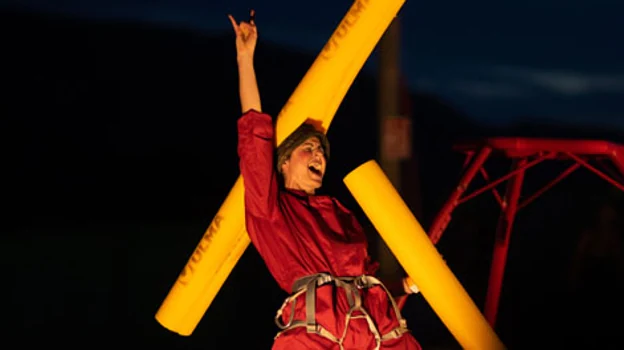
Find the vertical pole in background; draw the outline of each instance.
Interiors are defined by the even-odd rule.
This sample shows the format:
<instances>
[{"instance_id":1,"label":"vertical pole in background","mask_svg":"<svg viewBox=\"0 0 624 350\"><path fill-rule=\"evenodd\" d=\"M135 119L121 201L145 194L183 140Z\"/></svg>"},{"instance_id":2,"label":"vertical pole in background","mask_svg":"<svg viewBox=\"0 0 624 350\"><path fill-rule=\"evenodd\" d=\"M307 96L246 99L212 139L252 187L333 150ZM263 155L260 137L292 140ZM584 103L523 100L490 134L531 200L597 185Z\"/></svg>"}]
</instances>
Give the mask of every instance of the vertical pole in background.
<instances>
[{"instance_id":1,"label":"vertical pole in background","mask_svg":"<svg viewBox=\"0 0 624 350\"><path fill-rule=\"evenodd\" d=\"M506 262L509 249L511 232L518 207L518 203L520 196L526 170L522 170L509 180L497 228L491 265L487 292L484 310L485 316L493 329L495 327L498 311L502 288ZM519 169L526 165L528 159L524 158L514 162L511 171Z\"/></svg>"},{"instance_id":2,"label":"vertical pole in background","mask_svg":"<svg viewBox=\"0 0 624 350\"><path fill-rule=\"evenodd\" d=\"M410 157L411 146L409 140L409 134L411 127L407 118L401 115L401 94L400 44L400 24L398 15L390 25L379 42L379 79L378 94L379 138L379 162L382 169L398 192L401 193L401 161ZM400 278L402 273L400 265L382 238L378 236L377 243L377 250L380 267L379 273L381 277L391 279Z\"/></svg>"}]
</instances>

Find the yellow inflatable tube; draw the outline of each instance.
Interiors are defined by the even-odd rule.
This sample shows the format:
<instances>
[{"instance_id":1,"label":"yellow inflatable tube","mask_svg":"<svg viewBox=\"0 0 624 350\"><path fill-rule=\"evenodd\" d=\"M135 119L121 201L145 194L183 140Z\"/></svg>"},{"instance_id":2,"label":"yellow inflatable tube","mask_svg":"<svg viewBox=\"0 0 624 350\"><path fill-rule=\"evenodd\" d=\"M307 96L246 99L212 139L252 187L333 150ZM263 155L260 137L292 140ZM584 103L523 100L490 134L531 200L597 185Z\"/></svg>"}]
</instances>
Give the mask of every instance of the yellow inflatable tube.
<instances>
[{"instance_id":1,"label":"yellow inflatable tube","mask_svg":"<svg viewBox=\"0 0 624 350\"><path fill-rule=\"evenodd\" d=\"M277 144L281 143L286 137L307 119L320 122L324 130L328 129L335 113L355 78L379 41L381 37L400 9L405 0L357 0L353 4L281 111L278 116L276 130L276 138Z\"/></svg>"},{"instance_id":2,"label":"yellow inflatable tube","mask_svg":"<svg viewBox=\"0 0 624 350\"><path fill-rule=\"evenodd\" d=\"M403 4L405 0L356 0L329 40L278 116L276 130L276 142L280 143L301 124L309 119L320 124L326 132L336 111L353 81L388 26ZM190 335L197 325L250 242L244 227L244 185L240 175L230 192L156 314L157 321L166 328L182 335Z\"/></svg>"},{"instance_id":3,"label":"yellow inflatable tube","mask_svg":"<svg viewBox=\"0 0 624 350\"><path fill-rule=\"evenodd\" d=\"M365 213L409 276L414 280L424 297L449 330L464 349L493 350L506 349L471 299L445 263L427 235L377 163L371 160L358 167L344 178L344 182Z\"/></svg>"},{"instance_id":4,"label":"yellow inflatable tube","mask_svg":"<svg viewBox=\"0 0 624 350\"><path fill-rule=\"evenodd\" d=\"M197 306L197 301L204 297L208 284L208 280L217 273L221 263L225 261L229 254L236 253L231 251L234 245L238 235L230 233L239 233L242 229L241 222L244 222L244 212L238 208L243 199L243 189L242 178L239 177L205 233L178 277L158 311L156 315L157 321L166 328L182 335L190 335L195 327L190 328L185 326L190 315Z\"/></svg>"}]
</instances>

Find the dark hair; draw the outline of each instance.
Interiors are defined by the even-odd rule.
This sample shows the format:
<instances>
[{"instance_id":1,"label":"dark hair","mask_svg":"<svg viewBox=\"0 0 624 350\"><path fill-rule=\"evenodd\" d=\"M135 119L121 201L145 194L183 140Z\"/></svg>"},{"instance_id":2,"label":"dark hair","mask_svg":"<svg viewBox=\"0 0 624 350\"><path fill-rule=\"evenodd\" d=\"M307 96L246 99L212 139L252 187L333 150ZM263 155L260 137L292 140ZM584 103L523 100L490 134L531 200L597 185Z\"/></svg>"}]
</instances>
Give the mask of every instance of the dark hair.
<instances>
[{"instance_id":1,"label":"dark hair","mask_svg":"<svg viewBox=\"0 0 624 350\"><path fill-rule=\"evenodd\" d=\"M281 172L281 166L290 156L295 149L304 142L311 137L316 137L320 142L324 150L326 160L329 160L329 142L325 134L317 130L312 124L305 123L300 126L279 145L277 149L277 160L276 164L278 172Z\"/></svg>"}]
</instances>

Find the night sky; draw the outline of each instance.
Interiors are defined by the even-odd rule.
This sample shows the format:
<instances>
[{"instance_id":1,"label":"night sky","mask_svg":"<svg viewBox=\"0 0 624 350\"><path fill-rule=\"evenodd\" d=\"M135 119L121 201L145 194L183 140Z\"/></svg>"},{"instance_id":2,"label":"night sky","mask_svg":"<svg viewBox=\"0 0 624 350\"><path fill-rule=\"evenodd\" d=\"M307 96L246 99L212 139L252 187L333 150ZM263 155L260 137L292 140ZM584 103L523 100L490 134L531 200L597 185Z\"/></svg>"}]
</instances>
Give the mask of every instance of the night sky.
<instances>
[{"instance_id":1,"label":"night sky","mask_svg":"<svg viewBox=\"0 0 624 350\"><path fill-rule=\"evenodd\" d=\"M497 124L504 124L528 118L534 120L577 125L595 125L624 128L624 45L620 44L624 29L621 20L624 2L613 0L536 0L505 2L491 0L471 1L444 0L440 1L407 1L400 12L403 44L402 68L411 88L433 92L442 96L476 120ZM110 18L152 22L190 28L206 32L229 31L228 12L244 19L249 8L255 8L261 36L267 40L302 49L317 54L353 2L346 0L319 0L307 3L281 0L249 1L168 0L152 1L95 0L87 2L76 0L54 1L31 0L5 1L9 4L20 4L34 9L69 14L85 18ZM374 68L374 56L367 65Z\"/></svg>"}]
</instances>

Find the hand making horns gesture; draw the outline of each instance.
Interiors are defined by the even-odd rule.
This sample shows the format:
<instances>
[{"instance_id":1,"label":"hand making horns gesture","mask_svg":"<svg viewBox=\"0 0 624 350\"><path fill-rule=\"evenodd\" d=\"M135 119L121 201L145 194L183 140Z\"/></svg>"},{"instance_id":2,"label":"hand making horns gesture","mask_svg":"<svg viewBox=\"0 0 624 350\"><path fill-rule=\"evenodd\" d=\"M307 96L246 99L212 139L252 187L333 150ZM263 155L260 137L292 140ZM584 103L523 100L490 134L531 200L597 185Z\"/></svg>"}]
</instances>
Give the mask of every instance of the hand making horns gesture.
<instances>
[{"instance_id":1,"label":"hand making horns gesture","mask_svg":"<svg viewBox=\"0 0 624 350\"><path fill-rule=\"evenodd\" d=\"M236 45L237 53L238 57L246 56L253 57L257 40L258 34L254 19L255 11L251 9L249 22L242 21L238 24L232 15L228 15L233 27L234 31L236 35Z\"/></svg>"}]
</instances>

